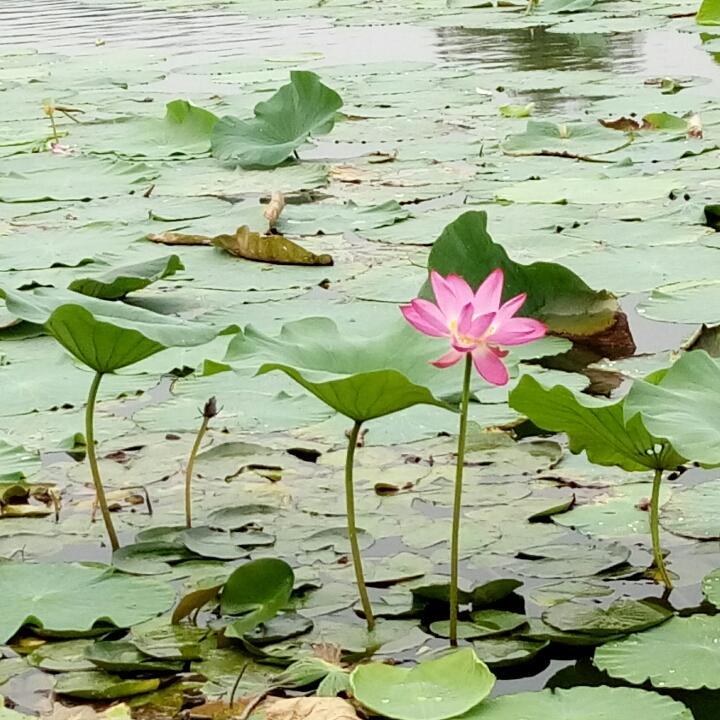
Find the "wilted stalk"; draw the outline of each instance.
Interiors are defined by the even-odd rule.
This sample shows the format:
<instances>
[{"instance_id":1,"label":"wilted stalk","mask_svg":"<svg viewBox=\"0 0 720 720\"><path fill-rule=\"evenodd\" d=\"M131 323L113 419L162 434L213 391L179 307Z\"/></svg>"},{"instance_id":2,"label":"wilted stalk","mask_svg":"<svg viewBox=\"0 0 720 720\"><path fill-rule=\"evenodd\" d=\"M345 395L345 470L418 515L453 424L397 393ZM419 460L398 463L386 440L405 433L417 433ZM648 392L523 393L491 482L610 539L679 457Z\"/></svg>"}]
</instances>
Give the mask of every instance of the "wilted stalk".
<instances>
[{"instance_id":1,"label":"wilted stalk","mask_svg":"<svg viewBox=\"0 0 720 720\"><path fill-rule=\"evenodd\" d=\"M660 575L661 580L668 590L672 589L673 585L666 567L660 541L659 510L660 492L663 469L655 469L654 474L652 493L650 509L650 527L651 533L654 563Z\"/></svg>"},{"instance_id":2,"label":"wilted stalk","mask_svg":"<svg viewBox=\"0 0 720 720\"><path fill-rule=\"evenodd\" d=\"M218 414L216 398L212 396L206 403L203 409L203 418L189 457L186 470L185 487L185 506L186 528L192 528L192 506L191 485L195 461L205 435L207 431L210 420Z\"/></svg>"},{"instance_id":3,"label":"wilted stalk","mask_svg":"<svg viewBox=\"0 0 720 720\"><path fill-rule=\"evenodd\" d=\"M362 607L364 612L368 631L372 631L375 625L375 621L365 581L356 524L353 475L354 455L360 433L362 422L356 421L349 435L345 467L345 481L346 509L348 532L355 574Z\"/></svg>"},{"instance_id":4,"label":"wilted stalk","mask_svg":"<svg viewBox=\"0 0 720 720\"><path fill-rule=\"evenodd\" d=\"M87 449L87 456L95 489L97 502L100 508L107 533L113 552L119 548L119 541L113 523L98 466L95 448L94 427L94 413L99 386L103 376L102 372L97 372L94 377L89 392L86 406L85 425L85 430Z\"/></svg>"},{"instance_id":5,"label":"wilted stalk","mask_svg":"<svg viewBox=\"0 0 720 720\"><path fill-rule=\"evenodd\" d=\"M472 355L468 353L465 357L465 362L457 453L451 538L450 585L449 601L450 605L450 624L449 633L451 646L457 646L458 600L459 570L459 550L462 501L463 477L469 401L472 364Z\"/></svg>"}]
</instances>

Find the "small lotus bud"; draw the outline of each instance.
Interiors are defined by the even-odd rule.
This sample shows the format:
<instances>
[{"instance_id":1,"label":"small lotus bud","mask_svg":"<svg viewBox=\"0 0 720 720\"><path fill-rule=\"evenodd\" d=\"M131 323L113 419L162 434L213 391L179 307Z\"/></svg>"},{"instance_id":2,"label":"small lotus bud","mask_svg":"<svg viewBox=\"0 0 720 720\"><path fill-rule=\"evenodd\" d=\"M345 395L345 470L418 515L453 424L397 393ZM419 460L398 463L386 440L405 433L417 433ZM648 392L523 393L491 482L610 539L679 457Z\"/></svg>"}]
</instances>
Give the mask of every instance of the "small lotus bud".
<instances>
[{"instance_id":1,"label":"small lotus bud","mask_svg":"<svg viewBox=\"0 0 720 720\"><path fill-rule=\"evenodd\" d=\"M213 396L208 400L204 406L203 411L203 417L207 419L212 419L219 413L217 405L216 398Z\"/></svg>"}]
</instances>

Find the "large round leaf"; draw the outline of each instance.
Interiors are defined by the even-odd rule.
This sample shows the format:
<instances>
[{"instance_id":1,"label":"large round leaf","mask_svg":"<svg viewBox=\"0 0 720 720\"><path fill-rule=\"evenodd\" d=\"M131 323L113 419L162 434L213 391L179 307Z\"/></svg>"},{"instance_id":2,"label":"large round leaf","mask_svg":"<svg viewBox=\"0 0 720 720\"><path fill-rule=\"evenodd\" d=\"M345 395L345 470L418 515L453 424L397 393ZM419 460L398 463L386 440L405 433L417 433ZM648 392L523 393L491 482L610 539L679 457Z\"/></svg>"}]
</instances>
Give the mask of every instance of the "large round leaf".
<instances>
[{"instance_id":1,"label":"large round leaf","mask_svg":"<svg viewBox=\"0 0 720 720\"><path fill-rule=\"evenodd\" d=\"M261 623L274 617L289 601L294 583L294 574L292 568L282 560L271 558L261 558L242 565L231 574L223 588L220 607L223 614L243 616L227 627L225 634L230 637L240 638L257 627Z\"/></svg>"},{"instance_id":2,"label":"large round leaf","mask_svg":"<svg viewBox=\"0 0 720 720\"><path fill-rule=\"evenodd\" d=\"M671 496L669 501L662 506L660 521L664 528L677 535L702 540L715 540L720 539L720 480L712 480L683 489L675 490Z\"/></svg>"},{"instance_id":3,"label":"large round leaf","mask_svg":"<svg viewBox=\"0 0 720 720\"><path fill-rule=\"evenodd\" d=\"M495 678L484 663L479 660L472 649L467 648L444 655L438 659L425 661L412 668L403 668L376 662L359 666L352 672L351 683L355 698L369 709L384 716L398 720L442 720L455 717L474 707L484 700L493 688Z\"/></svg>"},{"instance_id":4,"label":"large round leaf","mask_svg":"<svg viewBox=\"0 0 720 720\"><path fill-rule=\"evenodd\" d=\"M77 293L49 288L40 288L31 292L21 292L0 289L0 297L4 297L9 312L16 317L43 326L72 354L87 366L99 372L111 372L135 363L169 347L202 345L213 339L217 333L211 328L124 304L90 298Z\"/></svg>"},{"instance_id":5,"label":"large round leaf","mask_svg":"<svg viewBox=\"0 0 720 720\"><path fill-rule=\"evenodd\" d=\"M661 441L649 433L638 416L631 417L626 421L623 414L623 401L610 404L587 395L577 395L567 388L559 385L548 390L531 376L525 374L510 395L510 406L524 414L539 427L550 431L567 433L571 452L578 454L585 451L590 461L602 465L616 465L628 471L640 471L657 468L664 469L675 469L685 461L666 442L660 454L654 452Z\"/></svg>"},{"instance_id":6,"label":"large round leaf","mask_svg":"<svg viewBox=\"0 0 720 720\"><path fill-rule=\"evenodd\" d=\"M503 152L513 155L550 155L573 158L580 158L612 152L628 145L632 141L629 136L598 124L578 123L562 124L558 125L547 121L535 121L529 120L525 132L511 135L506 138L502 146Z\"/></svg>"},{"instance_id":7,"label":"large round leaf","mask_svg":"<svg viewBox=\"0 0 720 720\"><path fill-rule=\"evenodd\" d=\"M499 697L481 705L462 716L457 720L635 720L646 716L654 720L693 720L692 713L681 703L653 692L629 688L602 687L577 687L566 690L544 690L540 692L529 692Z\"/></svg>"},{"instance_id":8,"label":"large round leaf","mask_svg":"<svg viewBox=\"0 0 720 720\"><path fill-rule=\"evenodd\" d=\"M174 601L175 593L170 585L152 580L118 574L107 568L74 564L36 564L7 562L0 565L0 585L3 589L2 610L0 614L0 643L6 642L24 625L34 626L56 634L72 634L89 632L97 622L124 628L150 619L168 609Z\"/></svg>"},{"instance_id":9,"label":"large round leaf","mask_svg":"<svg viewBox=\"0 0 720 720\"><path fill-rule=\"evenodd\" d=\"M626 399L624 411L626 419L639 413L646 428L656 436L668 439L679 452L689 459L707 464L720 464L720 366L705 351L697 350L685 354L670 367L656 382L636 381Z\"/></svg>"},{"instance_id":10,"label":"large round leaf","mask_svg":"<svg viewBox=\"0 0 720 720\"><path fill-rule=\"evenodd\" d=\"M692 690L701 688L720 689L720 616L695 615L690 617L676 617L660 626L605 645L596 650L594 661L596 666L613 677L621 678L635 684L641 684L648 680L655 686L681 688Z\"/></svg>"},{"instance_id":11,"label":"large round leaf","mask_svg":"<svg viewBox=\"0 0 720 720\"><path fill-rule=\"evenodd\" d=\"M214 127L212 137L212 152L215 157L225 162L229 161L244 167L254 166L269 167L277 166L285 160L312 135L324 135L332 130L337 112L342 106L342 100L336 92L321 83L317 75L308 71L292 71L290 83L282 87L268 100L258 103L254 109L254 118L244 120L231 116L222 117Z\"/></svg>"},{"instance_id":12,"label":"large round leaf","mask_svg":"<svg viewBox=\"0 0 720 720\"><path fill-rule=\"evenodd\" d=\"M250 327L232 340L225 360L241 366L268 359L260 368L259 375L279 369L339 413L359 422L381 417L418 404L428 404L450 409L448 405L434 395L429 388L412 380L417 377L423 383L438 374L424 360L437 355L439 348L400 322L382 336L371 338L342 334L334 322L326 318L309 318L284 325L279 338L271 338Z\"/></svg>"},{"instance_id":13,"label":"large round leaf","mask_svg":"<svg viewBox=\"0 0 720 720\"><path fill-rule=\"evenodd\" d=\"M628 633L644 630L659 624L672 617L672 612L659 605L630 599L620 599L606 608L585 602L571 601L557 604L544 612L542 617L543 621L560 631L604 636Z\"/></svg>"}]
</instances>

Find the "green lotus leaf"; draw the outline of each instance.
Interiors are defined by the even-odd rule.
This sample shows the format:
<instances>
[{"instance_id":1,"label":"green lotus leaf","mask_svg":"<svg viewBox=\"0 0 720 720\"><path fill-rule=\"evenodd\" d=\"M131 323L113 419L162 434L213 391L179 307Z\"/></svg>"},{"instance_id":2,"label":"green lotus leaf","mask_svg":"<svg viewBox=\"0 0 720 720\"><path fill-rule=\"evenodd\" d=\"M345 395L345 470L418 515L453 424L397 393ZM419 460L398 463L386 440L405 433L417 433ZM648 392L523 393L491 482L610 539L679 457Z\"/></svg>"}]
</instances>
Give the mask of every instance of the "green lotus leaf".
<instances>
[{"instance_id":1,"label":"green lotus leaf","mask_svg":"<svg viewBox=\"0 0 720 720\"><path fill-rule=\"evenodd\" d=\"M702 589L704 597L717 608L720 608L720 569L717 569L708 574L702 581Z\"/></svg>"},{"instance_id":2,"label":"green lotus leaf","mask_svg":"<svg viewBox=\"0 0 720 720\"><path fill-rule=\"evenodd\" d=\"M605 636L636 632L647 629L668 620L673 613L660 605L629 599L620 599L606 608L585 602L571 601L557 604L544 612L542 618L545 623L563 632L580 633Z\"/></svg>"},{"instance_id":3,"label":"green lotus leaf","mask_svg":"<svg viewBox=\"0 0 720 720\"><path fill-rule=\"evenodd\" d=\"M462 716L456 720L520 720L524 718L535 720L558 720L566 718L576 720L635 720L639 717L651 717L655 720L693 720L693 715L684 705L668 697L652 692L631 688L602 687L575 687L567 690L561 689L522 693L495 698Z\"/></svg>"},{"instance_id":4,"label":"green lotus leaf","mask_svg":"<svg viewBox=\"0 0 720 720\"><path fill-rule=\"evenodd\" d=\"M720 280L701 280L695 281L673 283L653 289L649 297L641 302L637 308L638 313L647 318L664 322L696 324L701 323L714 324L720 322Z\"/></svg>"},{"instance_id":5,"label":"green lotus leaf","mask_svg":"<svg viewBox=\"0 0 720 720\"><path fill-rule=\"evenodd\" d=\"M276 616L281 609L288 604L294 583L294 574L292 568L282 560L271 558L261 558L247 563L237 568L229 577L222 591L220 606L222 613L226 615L241 615L241 617L226 628L225 635L229 637L241 638L262 623Z\"/></svg>"},{"instance_id":6,"label":"green lotus leaf","mask_svg":"<svg viewBox=\"0 0 720 720\"><path fill-rule=\"evenodd\" d=\"M525 415L541 429L567 433L570 450L577 455L584 451L591 462L601 465L615 465L627 471L645 471L655 469L674 469L686 461L669 444L649 433L639 416L635 415L626 421L624 415L624 401L610 403L585 395L579 395L560 385L547 389L531 376L525 375L510 394L509 400L511 407Z\"/></svg>"},{"instance_id":7,"label":"green lotus leaf","mask_svg":"<svg viewBox=\"0 0 720 720\"><path fill-rule=\"evenodd\" d=\"M156 690L160 685L160 680L156 678L130 679L100 671L81 671L62 674L55 684L54 690L58 694L88 700L104 701L144 694Z\"/></svg>"},{"instance_id":8,"label":"green lotus leaf","mask_svg":"<svg viewBox=\"0 0 720 720\"><path fill-rule=\"evenodd\" d=\"M67 350L84 364L98 372L108 373L133 364L169 347L201 345L214 339L216 331L198 324L120 303L114 303L86 297L77 293L49 288L39 288L31 292L21 292L0 289L0 297L4 297L8 311L16 317L42 326Z\"/></svg>"},{"instance_id":9,"label":"green lotus leaf","mask_svg":"<svg viewBox=\"0 0 720 720\"><path fill-rule=\"evenodd\" d=\"M720 616L693 615L689 617L676 617L658 627L611 642L597 649L594 658L595 665L613 677L620 678L634 684L641 684L648 680L654 686L696 690L704 687L715 690L720 689Z\"/></svg>"},{"instance_id":10,"label":"green lotus leaf","mask_svg":"<svg viewBox=\"0 0 720 720\"><path fill-rule=\"evenodd\" d=\"M613 152L627 146L632 140L631 136L606 128L599 124L580 123L558 124L546 121L528 121L525 132L507 136L502 146L503 152L512 155L550 155L573 158L581 158Z\"/></svg>"},{"instance_id":11,"label":"green lotus leaf","mask_svg":"<svg viewBox=\"0 0 720 720\"><path fill-rule=\"evenodd\" d=\"M698 350L683 354L664 374L650 376L650 381L635 381L624 403L624 417L631 419L638 413L649 432L666 439L686 458L708 465L720 464L720 365L704 351Z\"/></svg>"},{"instance_id":12,"label":"green lotus leaf","mask_svg":"<svg viewBox=\"0 0 720 720\"><path fill-rule=\"evenodd\" d=\"M439 658L422 662L410 669L379 663L371 663L358 666L351 675L351 685L354 697L364 706L383 716L397 720L443 720L456 717L479 704L486 698L494 686L495 678L485 664L479 660L472 648L465 648L447 654Z\"/></svg>"},{"instance_id":13,"label":"green lotus leaf","mask_svg":"<svg viewBox=\"0 0 720 720\"><path fill-rule=\"evenodd\" d=\"M182 671L184 665L183 661L173 660L165 660L154 658L140 651L132 642L124 641L99 641L90 646L85 653L85 657L101 670L120 673L170 673Z\"/></svg>"},{"instance_id":14,"label":"green lotus leaf","mask_svg":"<svg viewBox=\"0 0 720 720\"><path fill-rule=\"evenodd\" d=\"M0 644L5 642L26 624L57 635L89 633L98 622L124 628L148 620L168 609L174 601L175 593L171 586L157 581L114 573L107 567L89 567L77 564L37 564L8 562L0 565L0 584L3 588L3 611L0 617Z\"/></svg>"},{"instance_id":15,"label":"green lotus leaf","mask_svg":"<svg viewBox=\"0 0 720 720\"><path fill-rule=\"evenodd\" d=\"M282 87L268 100L258 103L254 109L254 118L244 120L231 116L222 117L212 130L212 154L221 161L236 164L242 167L275 167L283 162L312 135L324 135L332 130L338 110L342 107L342 100L336 92L321 83L317 75L308 71L291 71L290 83Z\"/></svg>"},{"instance_id":16,"label":"green lotus leaf","mask_svg":"<svg viewBox=\"0 0 720 720\"><path fill-rule=\"evenodd\" d=\"M512 637L492 637L475 640L472 644L477 656L492 669L508 667L530 661L550 645L549 641L524 639Z\"/></svg>"},{"instance_id":17,"label":"green lotus leaf","mask_svg":"<svg viewBox=\"0 0 720 720\"><path fill-rule=\"evenodd\" d=\"M69 290L86 295L106 300L117 300L123 298L128 294L143 289L156 281L173 275L177 272L185 268L177 255L171 255L131 265L117 267L104 273L77 278L68 285Z\"/></svg>"},{"instance_id":18,"label":"green lotus leaf","mask_svg":"<svg viewBox=\"0 0 720 720\"><path fill-rule=\"evenodd\" d=\"M231 341L225 360L233 365L267 360L260 368L258 375L279 369L336 411L358 422L362 422L394 413L418 404L427 404L450 409L449 405L437 398L429 388L412 380L430 381L437 372L423 360L438 356L438 347L399 321L384 335L371 338L342 334L334 322L326 318L308 318L284 325L278 338L271 338L250 327Z\"/></svg>"},{"instance_id":19,"label":"green lotus leaf","mask_svg":"<svg viewBox=\"0 0 720 720\"><path fill-rule=\"evenodd\" d=\"M703 0L703 1L696 15L696 24L713 26L720 25L720 0Z\"/></svg>"},{"instance_id":20,"label":"green lotus leaf","mask_svg":"<svg viewBox=\"0 0 720 720\"><path fill-rule=\"evenodd\" d=\"M502 246L494 242L487 230L487 213L483 211L467 211L447 226L435 242L429 255L428 267L444 276L453 273L460 275L473 287L477 287L495 268L502 268L505 274L504 300L524 292L528 296L520 314L541 319L555 332L588 336L607 329L615 323L619 307L617 299L607 291L595 291L573 272L559 264L550 262L535 262L527 266L513 261ZM426 284L424 294L429 296L430 290Z\"/></svg>"},{"instance_id":21,"label":"green lotus leaf","mask_svg":"<svg viewBox=\"0 0 720 720\"><path fill-rule=\"evenodd\" d=\"M0 483L14 483L23 479L39 470L41 465L41 461L39 453L28 450L25 448L0 439ZM0 498L2 498L2 488L0 488Z\"/></svg>"},{"instance_id":22,"label":"green lotus leaf","mask_svg":"<svg viewBox=\"0 0 720 720\"><path fill-rule=\"evenodd\" d=\"M720 539L720 524L717 517L720 512L720 480L717 479L697 484L683 489L674 490L670 498L662 507L660 522L663 527L676 535L706 541Z\"/></svg>"}]
</instances>

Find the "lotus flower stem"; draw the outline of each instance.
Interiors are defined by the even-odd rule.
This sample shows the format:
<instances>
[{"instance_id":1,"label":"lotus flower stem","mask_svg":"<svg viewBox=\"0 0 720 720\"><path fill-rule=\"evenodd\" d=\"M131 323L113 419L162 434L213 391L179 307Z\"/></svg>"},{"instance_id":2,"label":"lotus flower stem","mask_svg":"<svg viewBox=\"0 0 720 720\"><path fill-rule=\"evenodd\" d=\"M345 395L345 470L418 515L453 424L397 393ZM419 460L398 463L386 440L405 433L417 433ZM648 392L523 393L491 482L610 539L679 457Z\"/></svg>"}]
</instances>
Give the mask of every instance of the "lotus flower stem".
<instances>
[{"instance_id":1,"label":"lotus flower stem","mask_svg":"<svg viewBox=\"0 0 720 720\"><path fill-rule=\"evenodd\" d=\"M673 585L666 567L660 541L659 509L660 491L663 471L660 469L656 469L654 475L651 501L650 512L650 525L654 562L663 583L668 590L672 589Z\"/></svg>"},{"instance_id":2,"label":"lotus flower stem","mask_svg":"<svg viewBox=\"0 0 720 720\"><path fill-rule=\"evenodd\" d=\"M368 631L372 631L375 625L375 621L365 581L355 518L355 507L353 473L354 457L362 423L356 421L349 435L345 469L345 486L348 533L350 543L355 574L362 607L364 612Z\"/></svg>"},{"instance_id":3,"label":"lotus flower stem","mask_svg":"<svg viewBox=\"0 0 720 720\"><path fill-rule=\"evenodd\" d=\"M459 550L462 501L463 478L470 386L472 363L472 355L467 353L465 359L465 366L463 384L456 465L451 539L450 582L450 624L449 633L451 646L457 646L458 600L459 570Z\"/></svg>"},{"instance_id":4,"label":"lotus flower stem","mask_svg":"<svg viewBox=\"0 0 720 720\"><path fill-rule=\"evenodd\" d=\"M195 462L198 453L205 435L208 429L209 421L217 415L218 411L215 397L211 397L206 403L203 409L203 418L190 453L186 469L185 486L185 506L186 528L192 528L192 505L191 486Z\"/></svg>"},{"instance_id":5,"label":"lotus flower stem","mask_svg":"<svg viewBox=\"0 0 720 720\"><path fill-rule=\"evenodd\" d=\"M94 427L94 413L99 386L103 376L102 372L97 372L94 377L88 394L85 418L85 430L87 449L87 456L96 493L96 498L102 514L107 533L113 552L117 550L120 546L117 534L114 527L103 485L99 470L95 448Z\"/></svg>"}]
</instances>

